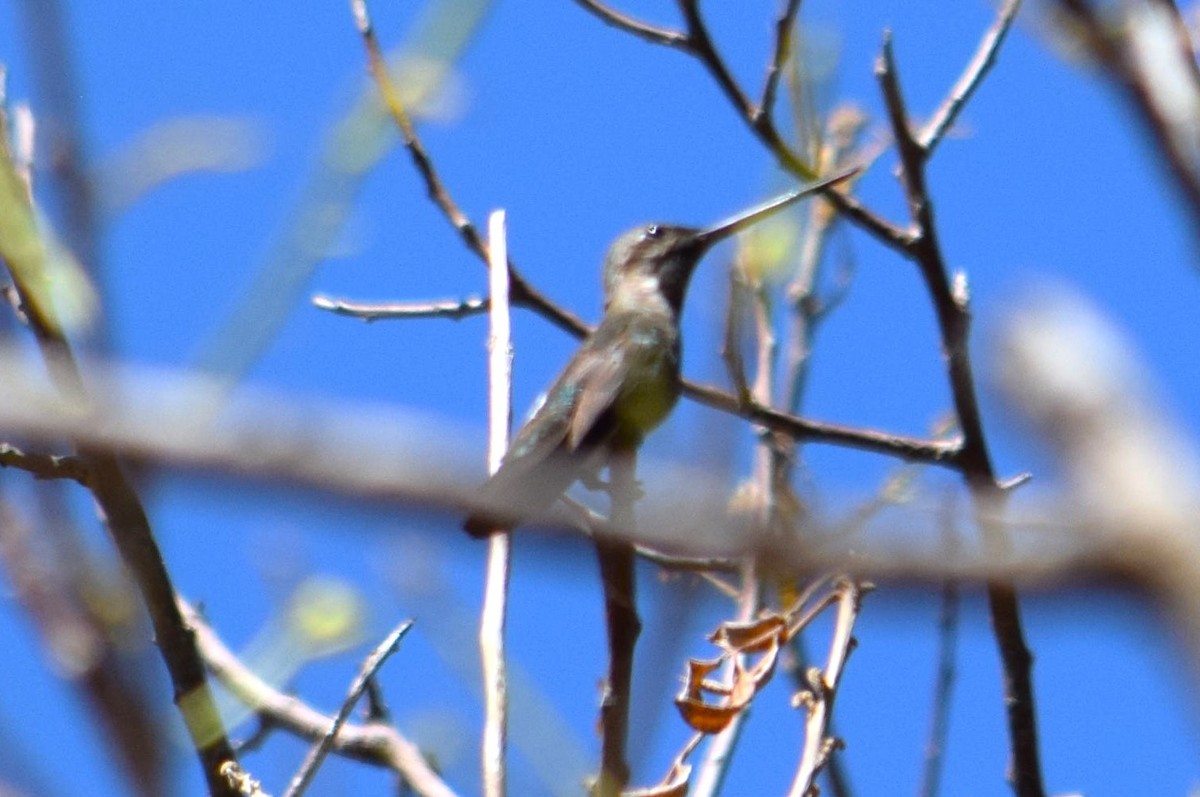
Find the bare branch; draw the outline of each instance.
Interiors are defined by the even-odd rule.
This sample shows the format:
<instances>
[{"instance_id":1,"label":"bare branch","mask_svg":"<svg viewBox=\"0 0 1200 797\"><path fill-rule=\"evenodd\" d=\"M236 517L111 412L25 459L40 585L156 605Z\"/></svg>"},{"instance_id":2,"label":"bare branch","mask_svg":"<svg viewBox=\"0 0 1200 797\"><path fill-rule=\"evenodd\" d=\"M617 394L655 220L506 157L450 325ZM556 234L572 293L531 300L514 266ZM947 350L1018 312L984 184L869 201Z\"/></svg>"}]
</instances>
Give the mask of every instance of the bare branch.
<instances>
[{"instance_id":1,"label":"bare branch","mask_svg":"<svg viewBox=\"0 0 1200 797\"><path fill-rule=\"evenodd\" d=\"M507 779L506 760L508 732L508 680L505 651L505 635L511 567L511 536L505 529L489 536L483 605L481 613L479 637L483 679L485 719L481 753L484 797L505 797ZM507 245L504 212L497 210L489 218L489 247L490 325L488 370L489 374L489 474L497 472L508 448L511 422L512 346L510 319Z\"/></svg>"}]
</instances>

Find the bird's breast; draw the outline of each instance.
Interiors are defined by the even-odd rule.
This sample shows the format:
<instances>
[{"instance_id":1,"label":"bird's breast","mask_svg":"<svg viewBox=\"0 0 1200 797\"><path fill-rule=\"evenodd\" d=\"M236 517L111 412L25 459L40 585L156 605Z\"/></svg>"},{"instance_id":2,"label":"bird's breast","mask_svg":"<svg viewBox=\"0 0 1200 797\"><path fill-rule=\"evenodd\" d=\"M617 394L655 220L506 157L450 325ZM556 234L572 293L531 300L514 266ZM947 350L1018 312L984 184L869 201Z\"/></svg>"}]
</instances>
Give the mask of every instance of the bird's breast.
<instances>
[{"instance_id":1,"label":"bird's breast","mask_svg":"<svg viewBox=\"0 0 1200 797\"><path fill-rule=\"evenodd\" d=\"M680 393L679 369L680 365L680 347L677 333L670 329L649 327L633 330L629 347L625 354L627 375L617 395L614 408L621 435L639 440L663 421L677 401Z\"/></svg>"}]
</instances>

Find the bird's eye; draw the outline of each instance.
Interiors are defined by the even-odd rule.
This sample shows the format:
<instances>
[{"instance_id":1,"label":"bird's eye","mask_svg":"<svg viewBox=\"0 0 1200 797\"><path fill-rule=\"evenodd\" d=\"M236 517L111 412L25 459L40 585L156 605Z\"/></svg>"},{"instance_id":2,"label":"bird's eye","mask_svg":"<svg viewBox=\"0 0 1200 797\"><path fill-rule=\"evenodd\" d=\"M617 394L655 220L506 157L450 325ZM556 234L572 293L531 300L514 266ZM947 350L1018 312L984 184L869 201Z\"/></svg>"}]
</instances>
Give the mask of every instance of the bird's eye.
<instances>
[{"instance_id":1,"label":"bird's eye","mask_svg":"<svg viewBox=\"0 0 1200 797\"><path fill-rule=\"evenodd\" d=\"M645 232L647 237L653 238L657 238L661 231L660 226L656 224L651 224L646 227Z\"/></svg>"}]
</instances>

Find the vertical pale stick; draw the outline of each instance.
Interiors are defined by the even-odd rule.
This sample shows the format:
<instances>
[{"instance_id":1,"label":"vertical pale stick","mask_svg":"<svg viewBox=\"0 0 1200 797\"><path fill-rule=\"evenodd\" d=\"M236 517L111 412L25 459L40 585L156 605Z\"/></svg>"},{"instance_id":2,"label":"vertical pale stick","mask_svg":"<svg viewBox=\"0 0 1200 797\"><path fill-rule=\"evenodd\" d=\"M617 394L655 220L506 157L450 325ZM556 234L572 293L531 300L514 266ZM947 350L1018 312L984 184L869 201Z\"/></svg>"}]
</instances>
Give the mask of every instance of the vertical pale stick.
<instances>
[{"instance_id":1,"label":"vertical pale stick","mask_svg":"<svg viewBox=\"0 0 1200 797\"><path fill-rule=\"evenodd\" d=\"M482 742L482 776L484 797L504 797L506 790L505 754L507 743L507 681L504 646L510 559L510 539L507 532L497 532L489 536L485 589L479 632L485 707L485 723ZM489 474L496 471L507 449L511 414L511 373L512 353L510 327L509 280L504 210L497 210L490 214L488 228L490 313L489 360Z\"/></svg>"}]
</instances>

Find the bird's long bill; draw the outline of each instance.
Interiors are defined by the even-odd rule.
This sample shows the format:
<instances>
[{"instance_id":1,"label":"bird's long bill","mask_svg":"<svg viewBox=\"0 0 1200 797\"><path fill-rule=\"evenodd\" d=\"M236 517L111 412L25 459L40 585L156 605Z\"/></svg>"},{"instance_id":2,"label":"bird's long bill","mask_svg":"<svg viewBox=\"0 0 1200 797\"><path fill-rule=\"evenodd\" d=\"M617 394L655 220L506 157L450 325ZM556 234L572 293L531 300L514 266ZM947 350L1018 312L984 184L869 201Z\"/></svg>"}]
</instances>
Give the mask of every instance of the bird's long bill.
<instances>
[{"instance_id":1,"label":"bird's long bill","mask_svg":"<svg viewBox=\"0 0 1200 797\"><path fill-rule=\"evenodd\" d=\"M700 231L696 236L697 243L706 248L731 235L741 231L801 199L847 179L859 173L864 168L860 165L795 190L731 217Z\"/></svg>"}]
</instances>

